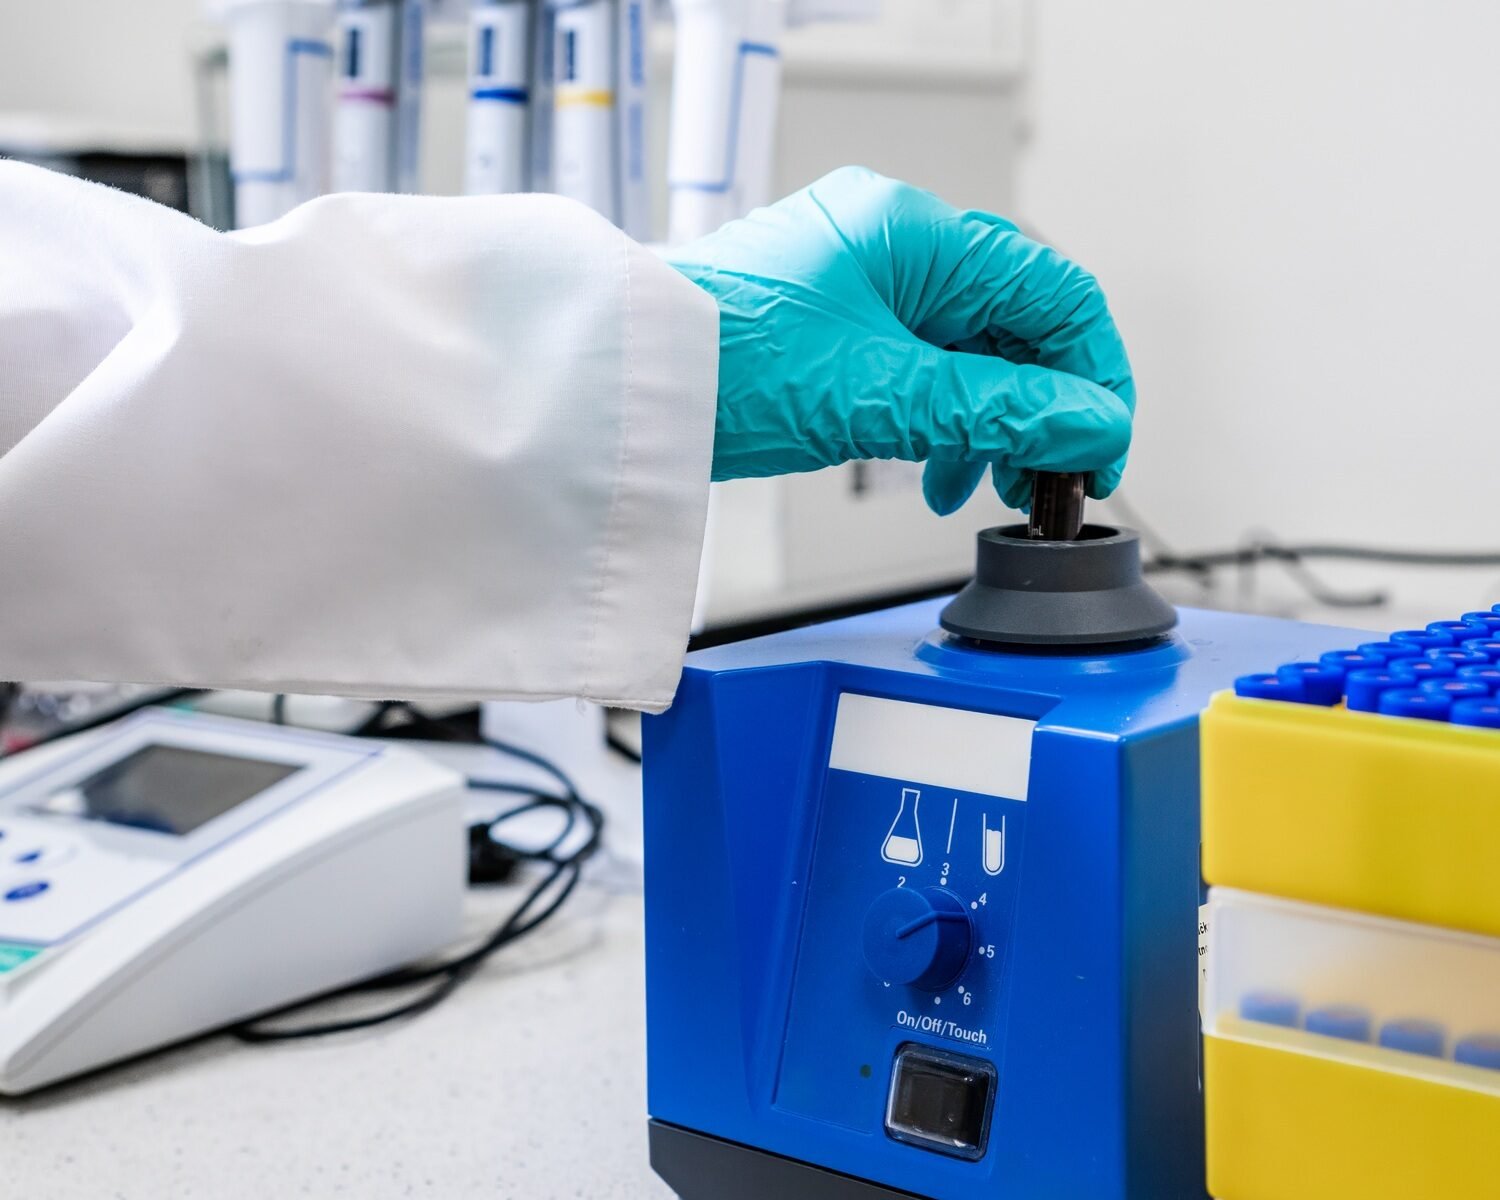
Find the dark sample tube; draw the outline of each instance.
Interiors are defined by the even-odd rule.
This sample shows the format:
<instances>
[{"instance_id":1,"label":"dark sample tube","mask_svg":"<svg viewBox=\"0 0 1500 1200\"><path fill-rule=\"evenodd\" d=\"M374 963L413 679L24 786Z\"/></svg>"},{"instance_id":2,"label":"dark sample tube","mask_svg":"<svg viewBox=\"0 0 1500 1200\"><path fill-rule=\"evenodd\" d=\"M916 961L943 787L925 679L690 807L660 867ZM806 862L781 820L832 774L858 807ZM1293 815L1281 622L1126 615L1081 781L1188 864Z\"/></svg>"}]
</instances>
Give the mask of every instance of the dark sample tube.
<instances>
[{"instance_id":1,"label":"dark sample tube","mask_svg":"<svg viewBox=\"0 0 1500 1200\"><path fill-rule=\"evenodd\" d=\"M1087 474L1036 472L1034 476L1032 503L1027 536L1032 539L1059 541L1076 540L1083 526L1083 515Z\"/></svg>"}]
</instances>

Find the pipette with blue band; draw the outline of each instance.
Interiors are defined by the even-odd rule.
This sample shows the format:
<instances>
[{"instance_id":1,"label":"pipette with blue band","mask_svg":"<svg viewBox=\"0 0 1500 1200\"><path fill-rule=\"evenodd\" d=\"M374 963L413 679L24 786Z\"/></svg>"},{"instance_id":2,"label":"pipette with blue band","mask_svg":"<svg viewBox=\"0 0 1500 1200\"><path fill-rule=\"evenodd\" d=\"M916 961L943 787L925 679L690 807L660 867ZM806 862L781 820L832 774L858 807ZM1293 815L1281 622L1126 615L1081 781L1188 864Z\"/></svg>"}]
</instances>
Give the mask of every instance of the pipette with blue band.
<instances>
[{"instance_id":1,"label":"pipette with blue band","mask_svg":"<svg viewBox=\"0 0 1500 1200\"><path fill-rule=\"evenodd\" d=\"M470 13L470 62L465 171L465 193L473 196L528 191L530 180L531 73L533 60L534 0L473 0Z\"/></svg>"}]
</instances>

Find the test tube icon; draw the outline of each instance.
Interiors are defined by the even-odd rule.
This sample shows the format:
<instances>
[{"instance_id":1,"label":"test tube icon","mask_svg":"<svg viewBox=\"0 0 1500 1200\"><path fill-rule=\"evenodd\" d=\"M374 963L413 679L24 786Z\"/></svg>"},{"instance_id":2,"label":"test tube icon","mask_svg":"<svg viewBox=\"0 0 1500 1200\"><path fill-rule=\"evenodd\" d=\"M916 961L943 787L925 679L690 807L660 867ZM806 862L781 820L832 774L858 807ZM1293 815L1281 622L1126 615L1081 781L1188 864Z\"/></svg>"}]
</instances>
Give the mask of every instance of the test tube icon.
<instances>
[{"instance_id":1,"label":"test tube icon","mask_svg":"<svg viewBox=\"0 0 1500 1200\"><path fill-rule=\"evenodd\" d=\"M918 817L919 789L903 788L901 798L901 804L895 819L882 845L882 857L886 862L903 866L917 866L923 861L923 852Z\"/></svg>"},{"instance_id":2,"label":"test tube icon","mask_svg":"<svg viewBox=\"0 0 1500 1200\"><path fill-rule=\"evenodd\" d=\"M982 817L983 840L983 867L987 875L996 876L1003 871L1005 863L1005 819L1003 815L998 828L992 828L989 824L988 813Z\"/></svg>"}]
</instances>

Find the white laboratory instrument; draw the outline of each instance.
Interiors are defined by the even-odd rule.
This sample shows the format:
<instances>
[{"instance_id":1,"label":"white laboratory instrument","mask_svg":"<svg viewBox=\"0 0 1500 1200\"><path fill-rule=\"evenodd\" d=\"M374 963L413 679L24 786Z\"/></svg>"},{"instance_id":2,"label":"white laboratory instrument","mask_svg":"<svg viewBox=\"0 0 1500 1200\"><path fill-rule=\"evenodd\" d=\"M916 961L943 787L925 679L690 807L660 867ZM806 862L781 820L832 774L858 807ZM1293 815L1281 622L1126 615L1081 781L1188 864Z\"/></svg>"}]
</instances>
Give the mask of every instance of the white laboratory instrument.
<instances>
[{"instance_id":1,"label":"white laboratory instrument","mask_svg":"<svg viewBox=\"0 0 1500 1200\"><path fill-rule=\"evenodd\" d=\"M583 0L555 6L552 191L587 205L612 222L618 222L619 210L616 170L616 81L615 26L616 6L613 0Z\"/></svg>"},{"instance_id":2,"label":"white laboratory instrument","mask_svg":"<svg viewBox=\"0 0 1500 1200\"><path fill-rule=\"evenodd\" d=\"M646 146L646 70L649 17L644 0L550 0L549 13L552 23L552 86L550 190L586 204L640 241L650 237L650 200Z\"/></svg>"},{"instance_id":3,"label":"white laboratory instrument","mask_svg":"<svg viewBox=\"0 0 1500 1200\"><path fill-rule=\"evenodd\" d=\"M334 191L374 192L417 191L418 140L423 66L424 7L410 0L339 0L337 31L337 87L334 126L333 183Z\"/></svg>"},{"instance_id":4,"label":"white laboratory instrument","mask_svg":"<svg viewBox=\"0 0 1500 1200\"><path fill-rule=\"evenodd\" d=\"M617 111L618 170L620 214L618 223L627 234L639 241L650 241L653 236L647 138L648 114L648 71L651 13L646 0L617 0L618 12L616 55L618 88Z\"/></svg>"},{"instance_id":5,"label":"white laboratory instrument","mask_svg":"<svg viewBox=\"0 0 1500 1200\"><path fill-rule=\"evenodd\" d=\"M703 236L771 199L775 130L781 77L780 49L787 18L787 0L673 0L677 31L668 164L669 208L669 243L678 244Z\"/></svg>"},{"instance_id":6,"label":"white laboratory instrument","mask_svg":"<svg viewBox=\"0 0 1500 1200\"><path fill-rule=\"evenodd\" d=\"M425 43L427 19L427 0L401 0L401 43L398 82L396 141L396 191L407 194L416 194L421 192L420 161L420 133L423 93L425 78Z\"/></svg>"},{"instance_id":7,"label":"white laboratory instrument","mask_svg":"<svg viewBox=\"0 0 1500 1200\"><path fill-rule=\"evenodd\" d=\"M190 714L147 711L104 729L17 756L0 767L0 1094L18 1094L393 969L438 950L458 937L467 870L460 776L411 751L334 736Z\"/></svg>"},{"instance_id":8,"label":"white laboratory instrument","mask_svg":"<svg viewBox=\"0 0 1500 1200\"><path fill-rule=\"evenodd\" d=\"M469 96L466 138L465 193L472 195L515 193L529 189L532 45L534 0L475 0L471 12Z\"/></svg>"},{"instance_id":9,"label":"white laboratory instrument","mask_svg":"<svg viewBox=\"0 0 1500 1200\"><path fill-rule=\"evenodd\" d=\"M226 11L229 26L230 88L230 156L235 198L235 224L242 229L275 220L296 206L327 191L329 174L329 91L333 54L329 38L333 16L330 0L231 0Z\"/></svg>"},{"instance_id":10,"label":"white laboratory instrument","mask_svg":"<svg viewBox=\"0 0 1500 1200\"><path fill-rule=\"evenodd\" d=\"M395 190L396 137L400 60L400 0L340 0L337 27L337 95L334 126L333 187L334 191L387 192Z\"/></svg>"}]
</instances>

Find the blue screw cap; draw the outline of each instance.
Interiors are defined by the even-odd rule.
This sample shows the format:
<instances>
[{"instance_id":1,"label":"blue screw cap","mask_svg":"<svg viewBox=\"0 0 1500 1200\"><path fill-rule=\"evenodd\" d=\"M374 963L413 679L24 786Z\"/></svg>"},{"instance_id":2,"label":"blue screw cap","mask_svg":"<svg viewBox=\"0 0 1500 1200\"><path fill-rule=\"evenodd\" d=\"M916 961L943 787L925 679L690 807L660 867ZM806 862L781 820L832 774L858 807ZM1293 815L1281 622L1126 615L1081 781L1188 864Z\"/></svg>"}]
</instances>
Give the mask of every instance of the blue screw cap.
<instances>
[{"instance_id":1,"label":"blue screw cap","mask_svg":"<svg viewBox=\"0 0 1500 1200\"><path fill-rule=\"evenodd\" d=\"M1361 669L1349 673L1346 680L1347 707L1353 711L1378 712L1381 693L1389 689L1412 687L1412 681L1409 677L1399 676L1387 669Z\"/></svg>"},{"instance_id":2,"label":"blue screw cap","mask_svg":"<svg viewBox=\"0 0 1500 1200\"><path fill-rule=\"evenodd\" d=\"M1298 684L1302 689L1305 703L1324 706L1334 706L1342 699L1346 672L1340 668L1323 663L1300 662L1281 666L1276 673L1277 677L1285 682Z\"/></svg>"},{"instance_id":3,"label":"blue screw cap","mask_svg":"<svg viewBox=\"0 0 1500 1200\"><path fill-rule=\"evenodd\" d=\"M1419 690L1430 695L1444 696L1451 702L1467 699L1489 699L1491 695L1486 685L1482 682L1452 678L1426 680L1419 685Z\"/></svg>"},{"instance_id":4,"label":"blue screw cap","mask_svg":"<svg viewBox=\"0 0 1500 1200\"><path fill-rule=\"evenodd\" d=\"M1500 689L1500 664L1491 664L1486 666L1467 666L1459 667L1456 672L1456 678L1484 683L1493 692Z\"/></svg>"},{"instance_id":5,"label":"blue screw cap","mask_svg":"<svg viewBox=\"0 0 1500 1200\"><path fill-rule=\"evenodd\" d=\"M1462 614L1461 619L1465 624L1476 626L1483 626L1491 631L1491 636L1500 636L1500 612L1484 612L1476 611Z\"/></svg>"},{"instance_id":6,"label":"blue screw cap","mask_svg":"<svg viewBox=\"0 0 1500 1200\"><path fill-rule=\"evenodd\" d=\"M1500 1070L1500 1033L1481 1033L1462 1038L1455 1047L1454 1061L1463 1064L1495 1070Z\"/></svg>"},{"instance_id":7,"label":"blue screw cap","mask_svg":"<svg viewBox=\"0 0 1500 1200\"><path fill-rule=\"evenodd\" d=\"M1485 728L1500 729L1500 702L1493 698L1483 699L1460 699L1453 704L1450 714L1450 720L1453 724Z\"/></svg>"},{"instance_id":8,"label":"blue screw cap","mask_svg":"<svg viewBox=\"0 0 1500 1200\"><path fill-rule=\"evenodd\" d=\"M1483 655L1492 662L1500 661L1500 640L1494 635L1485 638L1469 639L1462 643L1461 648L1472 653Z\"/></svg>"},{"instance_id":9,"label":"blue screw cap","mask_svg":"<svg viewBox=\"0 0 1500 1200\"><path fill-rule=\"evenodd\" d=\"M1477 627L1463 620L1431 622L1427 627L1428 632L1436 634L1443 634L1451 638L1454 645L1461 645L1463 641L1467 640L1476 636Z\"/></svg>"},{"instance_id":10,"label":"blue screw cap","mask_svg":"<svg viewBox=\"0 0 1500 1200\"><path fill-rule=\"evenodd\" d=\"M1378 711L1385 715L1444 722L1448 720L1453 702L1447 696L1415 688L1398 688L1384 691L1380 698Z\"/></svg>"},{"instance_id":11,"label":"blue screw cap","mask_svg":"<svg viewBox=\"0 0 1500 1200\"><path fill-rule=\"evenodd\" d=\"M1444 1027L1436 1022L1420 1019L1399 1019L1386 1022L1381 1028L1378 1039L1378 1045L1389 1049L1436 1058L1444 1058L1447 1036Z\"/></svg>"},{"instance_id":12,"label":"blue screw cap","mask_svg":"<svg viewBox=\"0 0 1500 1200\"><path fill-rule=\"evenodd\" d=\"M1301 1004L1297 997L1289 994L1268 991L1249 992L1241 998L1239 1009L1241 1019L1296 1029L1300 1024Z\"/></svg>"},{"instance_id":13,"label":"blue screw cap","mask_svg":"<svg viewBox=\"0 0 1500 1200\"><path fill-rule=\"evenodd\" d=\"M1251 698L1277 700L1298 703L1307 703L1305 690L1300 680L1283 678L1280 674L1261 673L1238 677L1234 684L1236 696Z\"/></svg>"},{"instance_id":14,"label":"blue screw cap","mask_svg":"<svg viewBox=\"0 0 1500 1200\"><path fill-rule=\"evenodd\" d=\"M1304 1026L1308 1032L1350 1041L1367 1042L1371 1040L1372 1019L1368 1010L1352 1005L1332 1005L1326 1007L1310 1010L1307 1014Z\"/></svg>"},{"instance_id":15,"label":"blue screw cap","mask_svg":"<svg viewBox=\"0 0 1500 1200\"><path fill-rule=\"evenodd\" d=\"M1386 661L1382 656L1365 653L1359 650L1328 651L1320 656L1320 663L1337 668L1347 673L1359 669L1384 667Z\"/></svg>"},{"instance_id":16,"label":"blue screw cap","mask_svg":"<svg viewBox=\"0 0 1500 1200\"><path fill-rule=\"evenodd\" d=\"M1387 665L1398 660L1420 658L1424 652L1423 647L1410 644L1391 641L1379 641L1360 644L1358 652L1381 660L1379 665Z\"/></svg>"},{"instance_id":17,"label":"blue screw cap","mask_svg":"<svg viewBox=\"0 0 1500 1200\"><path fill-rule=\"evenodd\" d=\"M1392 633L1389 641L1416 646L1423 650L1455 645L1455 639L1445 632L1436 632L1428 630L1403 630Z\"/></svg>"},{"instance_id":18,"label":"blue screw cap","mask_svg":"<svg viewBox=\"0 0 1500 1200\"><path fill-rule=\"evenodd\" d=\"M1426 657L1406 660L1391 664L1390 671L1399 677L1408 679L1411 687L1428 678L1439 678L1456 676L1457 666L1451 662L1444 659L1430 659Z\"/></svg>"}]
</instances>

